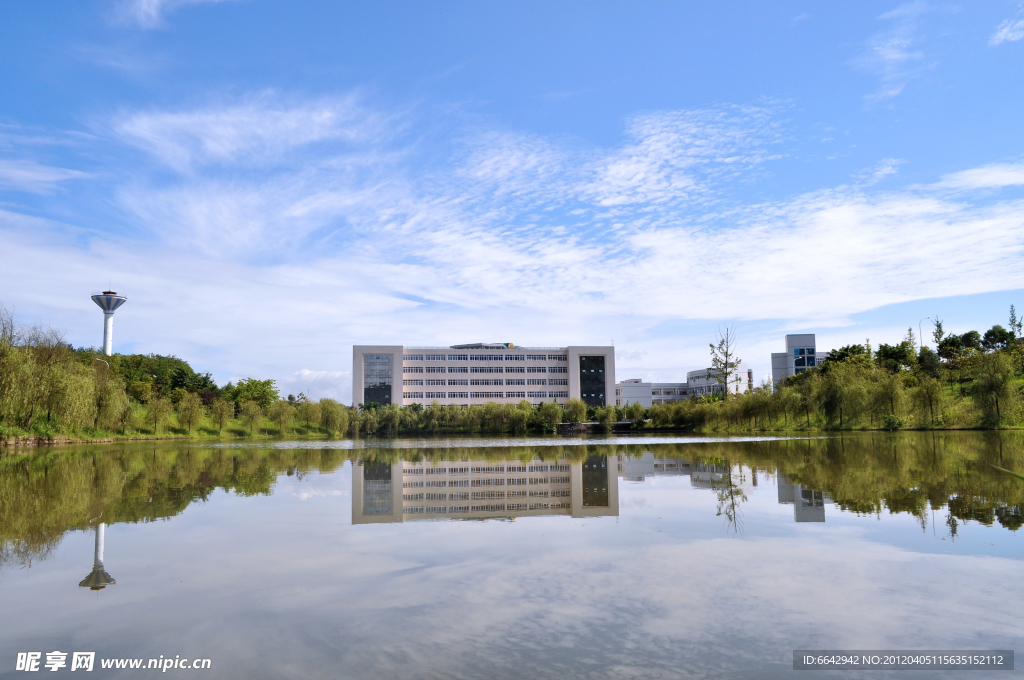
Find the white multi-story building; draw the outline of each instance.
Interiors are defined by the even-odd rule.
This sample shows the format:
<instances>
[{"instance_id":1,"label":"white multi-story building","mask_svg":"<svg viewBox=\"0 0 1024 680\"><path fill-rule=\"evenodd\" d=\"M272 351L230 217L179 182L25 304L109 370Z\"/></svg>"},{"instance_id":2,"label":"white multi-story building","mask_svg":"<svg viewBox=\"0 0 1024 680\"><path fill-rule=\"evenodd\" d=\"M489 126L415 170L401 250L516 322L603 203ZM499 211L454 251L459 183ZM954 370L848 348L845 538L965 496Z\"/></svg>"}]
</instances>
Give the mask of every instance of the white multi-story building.
<instances>
[{"instance_id":1,"label":"white multi-story building","mask_svg":"<svg viewBox=\"0 0 1024 680\"><path fill-rule=\"evenodd\" d=\"M785 336L786 351L782 353L771 353L772 367L772 381L776 386L787 377L791 376L817 366L819 358L816 352L815 334L790 334Z\"/></svg>"},{"instance_id":2,"label":"white multi-story building","mask_svg":"<svg viewBox=\"0 0 1024 680\"><path fill-rule=\"evenodd\" d=\"M518 347L510 343L477 343L439 348L357 345L353 347L353 405L369 403L406 405L431 403L452 404L517 403L524 399L535 405L548 400L562 404L570 398L579 398L592 407L610 404L615 384L614 346L572 346L557 348Z\"/></svg>"},{"instance_id":3,"label":"white multi-story building","mask_svg":"<svg viewBox=\"0 0 1024 680\"><path fill-rule=\"evenodd\" d=\"M716 378L717 372L711 369L687 372L687 383L648 383L638 379L629 379L616 384L615 405L624 407L638 402L644 407L722 392L723 388ZM738 394L753 388L753 371L741 363L729 383L729 393Z\"/></svg>"}]
</instances>

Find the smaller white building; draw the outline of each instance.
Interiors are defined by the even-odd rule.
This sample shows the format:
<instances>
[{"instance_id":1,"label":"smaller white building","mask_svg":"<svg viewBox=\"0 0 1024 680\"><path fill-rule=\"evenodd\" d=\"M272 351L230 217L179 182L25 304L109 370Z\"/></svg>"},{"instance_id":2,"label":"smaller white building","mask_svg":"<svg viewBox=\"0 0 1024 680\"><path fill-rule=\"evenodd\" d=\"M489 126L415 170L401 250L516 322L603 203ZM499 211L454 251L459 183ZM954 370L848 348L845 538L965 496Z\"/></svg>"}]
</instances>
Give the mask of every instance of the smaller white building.
<instances>
[{"instance_id":1,"label":"smaller white building","mask_svg":"<svg viewBox=\"0 0 1024 680\"><path fill-rule=\"evenodd\" d=\"M790 334L785 336L786 352L771 354L773 383L776 387L786 378L817 366L819 362L819 357L816 350L815 334Z\"/></svg>"},{"instance_id":2,"label":"smaller white building","mask_svg":"<svg viewBox=\"0 0 1024 680\"><path fill-rule=\"evenodd\" d=\"M657 404L683 400L722 392L723 387L716 378L717 372L710 369L687 372L687 381L680 383L655 383L645 382L640 379L628 379L615 385L615 406L624 407L637 402L646 408ZM738 394L753 388L753 371L741 363L730 380L729 393Z\"/></svg>"}]
</instances>

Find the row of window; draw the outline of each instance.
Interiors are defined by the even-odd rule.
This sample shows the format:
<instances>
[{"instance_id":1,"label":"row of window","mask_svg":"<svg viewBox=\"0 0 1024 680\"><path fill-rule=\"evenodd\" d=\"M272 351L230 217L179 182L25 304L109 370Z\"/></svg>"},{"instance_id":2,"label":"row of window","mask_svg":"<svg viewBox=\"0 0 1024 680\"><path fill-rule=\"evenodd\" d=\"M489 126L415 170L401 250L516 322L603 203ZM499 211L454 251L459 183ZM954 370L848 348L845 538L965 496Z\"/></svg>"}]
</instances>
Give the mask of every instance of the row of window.
<instances>
[{"instance_id":1,"label":"row of window","mask_svg":"<svg viewBox=\"0 0 1024 680\"><path fill-rule=\"evenodd\" d=\"M464 354L403 354L403 361L523 361L567 361L567 355L560 355L532 354L528 355L518 354L474 354L470 355Z\"/></svg>"},{"instance_id":2,"label":"row of window","mask_svg":"<svg viewBox=\"0 0 1024 680\"><path fill-rule=\"evenodd\" d=\"M497 512L531 510L570 508L571 504L567 502L561 503L512 503L506 504L500 503L465 506L420 506L412 506L403 508L403 514L424 514L482 512Z\"/></svg>"},{"instance_id":3,"label":"row of window","mask_svg":"<svg viewBox=\"0 0 1024 680\"><path fill-rule=\"evenodd\" d=\"M414 392L403 392L403 399L495 399L532 398L536 399L559 398L568 398L569 394L567 390L550 390L548 391L466 392L436 391ZM522 381L506 381L507 385L521 384ZM465 384L465 381L449 381L449 384ZM470 381L472 385L476 385L476 381ZM494 384L500 384L496 380ZM480 383L486 384L485 380Z\"/></svg>"}]
</instances>

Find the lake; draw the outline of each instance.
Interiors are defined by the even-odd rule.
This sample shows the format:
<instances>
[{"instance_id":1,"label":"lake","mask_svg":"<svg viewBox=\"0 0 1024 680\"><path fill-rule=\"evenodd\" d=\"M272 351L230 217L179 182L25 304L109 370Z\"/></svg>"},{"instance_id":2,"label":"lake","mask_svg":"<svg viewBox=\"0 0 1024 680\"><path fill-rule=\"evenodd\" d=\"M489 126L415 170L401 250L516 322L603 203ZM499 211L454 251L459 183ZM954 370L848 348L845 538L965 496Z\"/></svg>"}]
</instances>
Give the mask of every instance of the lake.
<instances>
[{"instance_id":1,"label":"lake","mask_svg":"<svg viewBox=\"0 0 1024 680\"><path fill-rule=\"evenodd\" d=\"M793 650L1013 650L1023 640L1024 481L996 468L1024 473L1024 437L1018 433L939 433L863 433L801 438L646 436L304 441L247 444L131 443L68 447L0 458L0 677L18 677L18 653L39 652L42 673L50 651L68 652L62 674L71 673L73 652L95 652L94 677L151 675L159 671L101 668L103 659L211 660L206 671L170 667L168 674L218 678L653 678L908 677L900 671L793 671ZM979 677L978 671L941 670L910 677Z\"/></svg>"}]
</instances>

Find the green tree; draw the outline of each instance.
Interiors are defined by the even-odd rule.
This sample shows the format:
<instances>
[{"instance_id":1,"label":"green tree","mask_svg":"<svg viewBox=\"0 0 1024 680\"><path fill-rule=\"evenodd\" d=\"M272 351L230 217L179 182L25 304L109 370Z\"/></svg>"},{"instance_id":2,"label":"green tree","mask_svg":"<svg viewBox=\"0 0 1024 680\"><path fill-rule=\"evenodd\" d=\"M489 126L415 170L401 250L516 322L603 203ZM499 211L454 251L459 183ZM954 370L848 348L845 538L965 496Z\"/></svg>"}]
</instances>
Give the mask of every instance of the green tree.
<instances>
[{"instance_id":1,"label":"green tree","mask_svg":"<svg viewBox=\"0 0 1024 680\"><path fill-rule=\"evenodd\" d=\"M384 432L388 436L393 436L397 433L400 420L400 410L397 404L392 403L378 409L378 425Z\"/></svg>"},{"instance_id":2,"label":"green tree","mask_svg":"<svg viewBox=\"0 0 1024 680\"><path fill-rule=\"evenodd\" d=\"M880 344L875 354L875 361L877 365L894 373L903 370L908 370L916 365L916 347L912 340L906 339L896 345Z\"/></svg>"},{"instance_id":3,"label":"green tree","mask_svg":"<svg viewBox=\"0 0 1024 680\"><path fill-rule=\"evenodd\" d=\"M742 381L737 373L737 369L742 360L736 355L736 334L734 329L728 327L723 331L719 331L717 344L709 343L711 354L711 366L707 371L707 379L716 381L721 388L723 401L729 399L730 387L732 383L738 384Z\"/></svg>"},{"instance_id":4,"label":"green tree","mask_svg":"<svg viewBox=\"0 0 1024 680\"><path fill-rule=\"evenodd\" d=\"M286 429L290 428L292 422L294 418L294 408L287 400L276 400L271 406L268 412L269 418L278 425L279 430L282 435L285 434Z\"/></svg>"},{"instance_id":5,"label":"green tree","mask_svg":"<svg viewBox=\"0 0 1024 680\"><path fill-rule=\"evenodd\" d=\"M269 409L271 405L280 397L273 379L259 380L247 378L240 381L233 391L232 398L239 404L245 401L254 401L263 410Z\"/></svg>"},{"instance_id":6,"label":"green tree","mask_svg":"<svg viewBox=\"0 0 1024 680\"><path fill-rule=\"evenodd\" d=\"M921 410L927 412L930 421L933 426L937 424L937 414L941 414L945 392L941 382L933 377L923 377L919 382L918 387L915 392L915 401Z\"/></svg>"},{"instance_id":7,"label":"green tree","mask_svg":"<svg viewBox=\"0 0 1024 680\"><path fill-rule=\"evenodd\" d=\"M595 418L605 431L611 431L616 420L616 415L614 406L606 405L606 406L598 408L595 413Z\"/></svg>"},{"instance_id":8,"label":"green tree","mask_svg":"<svg viewBox=\"0 0 1024 680\"><path fill-rule=\"evenodd\" d=\"M187 392L178 403L178 416L179 422L187 426L189 434L191 434L193 427L199 423L205 410L201 399L196 393Z\"/></svg>"},{"instance_id":9,"label":"green tree","mask_svg":"<svg viewBox=\"0 0 1024 680\"><path fill-rule=\"evenodd\" d=\"M538 418L542 426L548 428L555 428L559 423L563 422L563 418L565 414L564 409L554 401L550 402L543 402L538 408Z\"/></svg>"},{"instance_id":10,"label":"green tree","mask_svg":"<svg viewBox=\"0 0 1024 680\"><path fill-rule=\"evenodd\" d=\"M642 428L646 419L647 411L643 405L638 400L628 405L625 409L625 415L632 423L634 429Z\"/></svg>"},{"instance_id":11,"label":"green tree","mask_svg":"<svg viewBox=\"0 0 1024 680\"><path fill-rule=\"evenodd\" d=\"M348 413L342 406L332 399L325 398L320 400L321 425L326 429L329 435L346 432L348 428Z\"/></svg>"},{"instance_id":12,"label":"green tree","mask_svg":"<svg viewBox=\"0 0 1024 680\"><path fill-rule=\"evenodd\" d=\"M918 366L922 374L932 378L939 378L942 370L942 363L940 357L930 348L926 346L922 346L918 354Z\"/></svg>"},{"instance_id":13,"label":"green tree","mask_svg":"<svg viewBox=\"0 0 1024 680\"><path fill-rule=\"evenodd\" d=\"M170 400L165 397L159 397L151 399L147 406L147 421L153 425L154 434L159 434L160 427L172 408Z\"/></svg>"},{"instance_id":14,"label":"green tree","mask_svg":"<svg viewBox=\"0 0 1024 680\"><path fill-rule=\"evenodd\" d=\"M988 419L992 424L997 426L1001 423L1003 416L1015 395L1012 387L1013 375L1013 369L1011 363L1003 353L995 353L985 357L975 377L974 393L986 410Z\"/></svg>"},{"instance_id":15,"label":"green tree","mask_svg":"<svg viewBox=\"0 0 1024 680\"><path fill-rule=\"evenodd\" d=\"M512 432L516 434L522 434L526 432L533 412L532 406L524 400L509 412L508 417L509 426Z\"/></svg>"},{"instance_id":16,"label":"green tree","mask_svg":"<svg viewBox=\"0 0 1024 680\"><path fill-rule=\"evenodd\" d=\"M830 352L826 361L842 362L857 357L863 357L870 358L868 350L864 345L855 344L845 346Z\"/></svg>"},{"instance_id":17,"label":"green tree","mask_svg":"<svg viewBox=\"0 0 1024 680\"><path fill-rule=\"evenodd\" d=\"M570 423L580 423L584 421L587 409L586 404L581 399L571 398L566 401L564 405L565 413L565 420Z\"/></svg>"},{"instance_id":18,"label":"green tree","mask_svg":"<svg viewBox=\"0 0 1024 680\"><path fill-rule=\"evenodd\" d=\"M212 417L218 428L218 434L222 433L223 427L228 420L234 417L234 407L233 403L229 402L218 396L213 401L210 408Z\"/></svg>"},{"instance_id":19,"label":"green tree","mask_svg":"<svg viewBox=\"0 0 1024 680\"><path fill-rule=\"evenodd\" d=\"M305 423L307 433L315 424L319 424L321 417L321 408L319 404L310 400L303 395L300 395L301 399L298 404L297 409L299 418Z\"/></svg>"},{"instance_id":20,"label":"green tree","mask_svg":"<svg viewBox=\"0 0 1024 680\"><path fill-rule=\"evenodd\" d=\"M257 401L249 400L242 403L240 413L242 421L250 427L250 436L253 435L255 425L259 423L263 416L263 410Z\"/></svg>"},{"instance_id":21,"label":"green tree","mask_svg":"<svg viewBox=\"0 0 1024 680\"><path fill-rule=\"evenodd\" d=\"M989 352L1006 349L1010 346L1014 338L1013 334L998 324L986 331L982 339L982 347Z\"/></svg>"}]
</instances>

